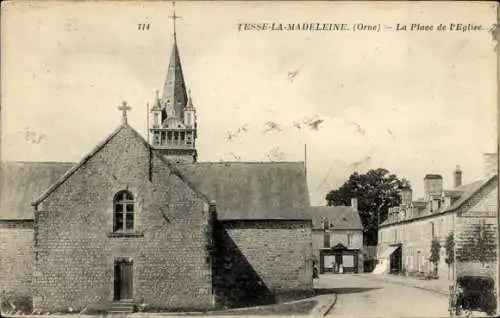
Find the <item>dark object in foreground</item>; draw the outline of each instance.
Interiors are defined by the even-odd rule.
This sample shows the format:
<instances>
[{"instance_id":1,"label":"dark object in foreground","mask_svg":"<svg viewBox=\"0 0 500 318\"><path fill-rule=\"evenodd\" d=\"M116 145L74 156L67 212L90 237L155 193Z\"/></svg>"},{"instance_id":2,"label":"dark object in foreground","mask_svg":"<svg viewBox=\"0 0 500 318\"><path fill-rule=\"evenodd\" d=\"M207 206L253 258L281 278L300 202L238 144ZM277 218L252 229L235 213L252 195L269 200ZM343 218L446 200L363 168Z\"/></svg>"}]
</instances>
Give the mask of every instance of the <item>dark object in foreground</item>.
<instances>
[{"instance_id":1,"label":"dark object in foreground","mask_svg":"<svg viewBox=\"0 0 500 318\"><path fill-rule=\"evenodd\" d=\"M460 315L463 311L467 311L471 310L484 312L491 316L496 313L496 297L494 289L494 281L490 274L486 272L475 270L477 271L469 271L461 273L457 277L455 289L455 299L450 303L455 305L455 315Z\"/></svg>"}]
</instances>

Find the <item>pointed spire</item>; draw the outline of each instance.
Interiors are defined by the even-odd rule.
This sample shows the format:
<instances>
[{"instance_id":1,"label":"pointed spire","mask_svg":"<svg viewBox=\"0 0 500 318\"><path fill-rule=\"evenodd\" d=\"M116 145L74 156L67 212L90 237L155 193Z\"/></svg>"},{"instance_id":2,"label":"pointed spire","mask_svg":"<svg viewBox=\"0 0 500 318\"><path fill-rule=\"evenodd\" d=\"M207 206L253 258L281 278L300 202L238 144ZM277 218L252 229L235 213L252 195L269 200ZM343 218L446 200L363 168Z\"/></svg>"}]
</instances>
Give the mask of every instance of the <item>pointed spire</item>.
<instances>
[{"instance_id":1,"label":"pointed spire","mask_svg":"<svg viewBox=\"0 0 500 318\"><path fill-rule=\"evenodd\" d=\"M186 108L186 110L193 110L194 108L191 95L191 90L188 90L188 98Z\"/></svg>"},{"instance_id":2,"label":"pointed spire","mask_svg":"<svg viewBox=\"0 0 500 318\"><path fill-rule=\"evenodd\" d=\"M152 106L151 111L156 111L161 110L160 100L159 95L159 91L157 90L154 92L156 93L155 98L153 105L153 108Z\"/></svg>"},{"instance_id":3,"label":"pointed spire","mask_svg":"<svg viewBox=\"0 0 500 318\"><path fill-rule=\"evenodd\" d=\"M183 111L186 106L187 98L186 88L183 75L179 52L177 45L176 38L175 20L179 18L175 13L175 0L173 6L173 15L170 17L173 19L174 29L174 34L173 45L171 53L168 71L163 90L163 94L161 100L166 109L167 117L174 117L183 118Z\"/></svg>"}]
</instances>

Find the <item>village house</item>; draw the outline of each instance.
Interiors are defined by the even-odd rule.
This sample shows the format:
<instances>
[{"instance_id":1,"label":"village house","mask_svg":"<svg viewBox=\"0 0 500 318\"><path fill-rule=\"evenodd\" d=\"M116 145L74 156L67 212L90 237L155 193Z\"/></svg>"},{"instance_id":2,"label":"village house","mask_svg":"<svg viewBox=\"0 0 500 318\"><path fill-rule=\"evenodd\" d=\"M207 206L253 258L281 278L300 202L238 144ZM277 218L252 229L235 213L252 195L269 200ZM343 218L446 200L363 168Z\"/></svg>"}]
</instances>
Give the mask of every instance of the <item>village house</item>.
<instances>
[{"instance_id":1,"label":"village house","mask_svg":"<svg viewBox=\"0 0 500 318\"><path fill-rule=\"evenodd\" d=\"M363 272L363 228L357 208L357 201L354 197L351 201L351 206L315 206L311 207L313 250L315 258L318 262L317 267L320 274L329 273L359 273Z\"/></svg>"},{"instance_id":2,"label":"village house","mask_svg":"<svg viewBox=\"0 0 500 318\"><path fill-rule=\"evenodd\" d=\"M496 278L496 238L498 205L497 201L498 179L497 174L498 154L484 154L485 172L484 179L463 185L461 168L457 167L453 174L454 178L454 188L450 190L443 190L443 180L440 175L430 174L425 176L424 181L425 198L413 201L411 190L403 190L401 194L402 198L401 206L390 208L388 219L379 226L378 264L373 273L403 273L410 274L414 273L429 274L436 269L430 260L432 239L436 239L440 243L439 258L437 269L439 279L446 280L453 280L456 274L468 269L478 268L489 269L491 275ZM455 257L452 262L447 262L446 242L450 235L453 235Z\"/></svg>"},{"instance_id":3,"label":"village house","mask_svg":"<svg viewBox=\"0 0 500 318\"><path fill-rule=\"evenodd\" d=\"M127 122L128 105L122 104L122 124L78 163L4 162L1 167L0 236L0 271L2 304L31 307L42 312L94 311L127 312L137 309L148 311L201 310L272 303L306 296L312 294L312 225L308 210L310 206L304 162L230 162L198 163L196 145L198 126L195 107L186 86L174 33L174 43L162 95L156 95L151 112L149 140L145 140Z\"/></svg>"}]
</instances>

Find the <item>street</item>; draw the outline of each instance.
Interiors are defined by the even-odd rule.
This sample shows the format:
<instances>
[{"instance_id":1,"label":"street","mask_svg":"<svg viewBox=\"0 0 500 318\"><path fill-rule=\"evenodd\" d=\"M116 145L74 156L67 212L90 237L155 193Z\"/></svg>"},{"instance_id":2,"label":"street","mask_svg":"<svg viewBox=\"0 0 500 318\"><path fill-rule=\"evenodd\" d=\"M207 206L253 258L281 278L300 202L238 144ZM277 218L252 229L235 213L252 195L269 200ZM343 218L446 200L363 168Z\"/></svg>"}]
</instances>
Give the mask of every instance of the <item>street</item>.
<instances>
[{"instance_id":1,"label":"street","mask_svg":"<svg viewBox=\"0 0 500 318\"><path fill-rule=\"evenodd\" d=\"M418 288L406 286L387 281L383 281L370 277L371 274L353 274L331 275L321 275L315 286L322 293L328 293L333 292L337 294L337 301L335 305L329 312L329 316L338 317L448 317L448 297L440 294Z\"/></svg>"}]
</instances>

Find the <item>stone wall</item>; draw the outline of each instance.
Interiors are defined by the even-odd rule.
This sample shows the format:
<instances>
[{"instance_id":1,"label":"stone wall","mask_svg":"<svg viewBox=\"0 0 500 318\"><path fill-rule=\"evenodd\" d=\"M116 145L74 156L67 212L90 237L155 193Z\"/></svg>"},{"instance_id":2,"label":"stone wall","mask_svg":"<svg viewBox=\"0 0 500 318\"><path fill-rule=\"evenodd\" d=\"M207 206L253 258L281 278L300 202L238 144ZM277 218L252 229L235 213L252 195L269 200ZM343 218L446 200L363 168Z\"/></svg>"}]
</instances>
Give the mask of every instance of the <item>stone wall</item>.
<instances>
[{"instance_id":1,"label":"stone wall","mask_svg":"<svg viewBox=\"0 0 500 318\"><path fill-rule=\"evenodd\" d=\"M136 303L146 303L146 310L188 310L209 308L213 304L211 271L208 206L205 201L158 158L151 155L142 139L129 128L124 128L101 149L91 157L61 185L39 205L35 218L36 267L34 274L34 307L46 311L76 311L86 308L90 311L105 310L114 299L114 264L116 259L122 257L131 259L133 263L133 298ZM135 224L133 233L118 235L113 232L113 198L117 192L126 189L135 196Z\"/></svg>"},{"instance_id":2,"label":"stone wall","mask_svg":"<svg viewBox=\"0 0 500 318\"><path fill-rule=\"evenodd\" d=\"M456 270L457 274L463 271L479 269L489 271L493 277L497 277L497 234L498 222L497 215L498 207L497 180L492 180L476 197L469 201L457 215L455 233Z\"/></svg>"},{"instance_id":3,"label":"stone wall","mask_svg":"<svg viewBox=\"0 0 500 318\"><path fill-rule=\"evenodd\" d=\"M246 220L244 221L219 221L216 233L217 259L214 287L219 307L236 307L279 302L312 294L312 268L311 221L294 221L272 220L256 221Z\"/></svg>"},{"instance_id":4,"label":"stone wall","mask_svg":"<svg viewBox=\"0 0 500 318\"><path fill-rule=\"evenodd\" d=\"M451 279L451 269L445 262L446 257L445 244L447 235L453 231L455 215L455 213L447 213L443 214L438 214L410 221L405 221L379 228L379 243L377 249L377 255L379 255L392 244L401 244L402 250L402 267L409 272L431 272L434 266L429 260L432 240L433 236L432 230L434 227L434 235L439 241L441 246L440 255L440 260L438 264L438 271L439 279L446 280Z\"/></svg>"},{"instance_id":5,"label":"stone wall","mask_svg":"<svg viewBox=\"0 0 500 318\"><path fill-rule=\"evenodd\" d=\"M1 309L12 309L8 303L13 303L18 309L31 310L32 293L31 286L33 266L33 220L20 220L12 221L0 220L0 296L3 304L6 308Z\"/></svg>"}]
</instances>

